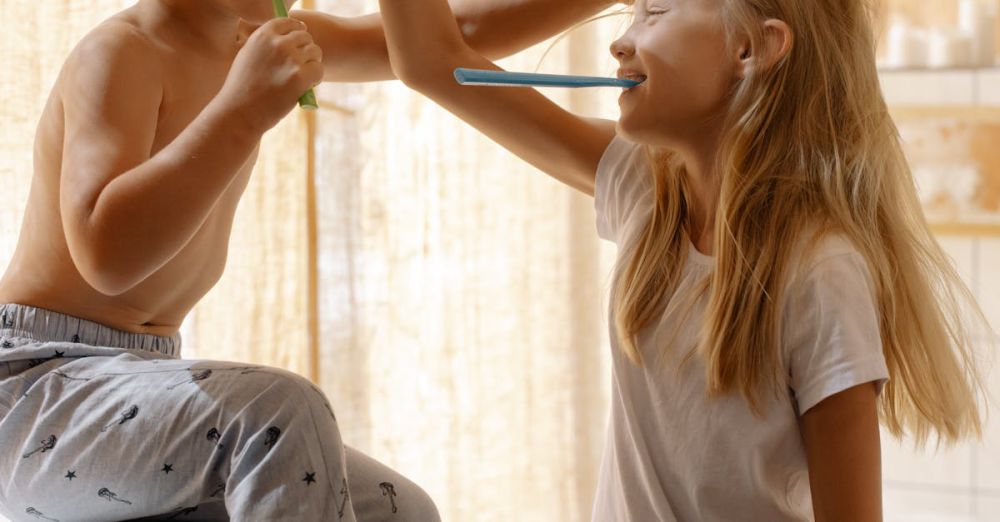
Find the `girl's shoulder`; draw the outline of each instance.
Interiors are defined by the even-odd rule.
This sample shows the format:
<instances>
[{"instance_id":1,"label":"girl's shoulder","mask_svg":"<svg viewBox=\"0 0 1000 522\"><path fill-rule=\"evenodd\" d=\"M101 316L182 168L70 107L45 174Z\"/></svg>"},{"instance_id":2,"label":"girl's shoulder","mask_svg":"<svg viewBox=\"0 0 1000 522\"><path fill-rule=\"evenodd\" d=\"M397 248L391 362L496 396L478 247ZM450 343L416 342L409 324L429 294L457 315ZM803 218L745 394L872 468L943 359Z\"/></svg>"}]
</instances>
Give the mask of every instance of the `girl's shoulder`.
<instances>
[{"instance_id":1,"label":"girl's shoulder","mask_svg":"<svg viewBox=\"0 0 1000 522\"><path fill-rule=\"evenodd\" d=\"M853 282L871 285L871 281L865 256L845 232L833 230L819 230L814 228L803 233L797 244L791 249L788 281L792 288L800 288L804 285L819 283L826 285L849 284Z\"/></svg>"},{"instance_id":2,"label":"girl's shoulder","mask_svg":"<svg viewBox=\"0 0 1000 522\"><path fill-rule=\"evenodd\" d=\"M643 172L648 168L648 157L643 146L627 139L617 133L608 144L598 164L598 175L605 174L608 178L623 179L622 173ZM639 179L645 177L640 175Z\"/></svg>"},{"instance_id":3,"label":"girl's shoulder","mask_svg":"<svg viewBox=\"0 0 1000 522\"><path fill-rule=\"evenodd\" d=\"M616 135L609 144L600 159L595 177L595 207L597 218L597 229L600 237L617 243L622 230L628 223L639 223L637 216L651 208L653 184L646 150L642 145L629 141L620 135Z\"/></svg>"},{"instance_id":4,"label":"girl's shoulder","mask_svg":"<svg viewBox=\"0 0 1000 522\"><path fill-rule=\"evenodd\" d=\"M811 237L807 237L801 255L800 260L806 267L813 268L836 257L853 255L861 256L861 252L844 232L828 231L815 234Z\"/></svg>"}]
</instances>

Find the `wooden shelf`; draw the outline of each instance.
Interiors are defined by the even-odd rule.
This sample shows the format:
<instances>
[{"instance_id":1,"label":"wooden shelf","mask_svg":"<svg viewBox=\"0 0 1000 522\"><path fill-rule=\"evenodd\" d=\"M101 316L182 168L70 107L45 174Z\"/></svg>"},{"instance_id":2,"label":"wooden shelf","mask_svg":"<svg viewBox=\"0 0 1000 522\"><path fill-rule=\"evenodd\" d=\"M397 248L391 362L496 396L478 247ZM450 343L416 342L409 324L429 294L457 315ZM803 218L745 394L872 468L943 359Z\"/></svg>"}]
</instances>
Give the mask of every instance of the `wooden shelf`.
<instances>
[{"instance_id":1,"label":"wooden shelf","mask_svg":"<svg viewBox=\"0 0 1000 522\"><path fill-rule=\"evenodd\" d=\"M976 69L888 69L878 72L886 102L891 106L926 107L1000 107L1000 66Z\"/></svg>"},{"instance_id":2,"label":"wooden shelf","mask_svg":"<svg viewBox=\"0 0 1000 522\"><path fill-rule=\"evenodd\" d=\"M951 106L914 106L899 105L890 107L890 113L894 119L905 118L922 118L953 119L971 122L981 122L985 121L996 122L1000 121L1000 106Z\"/></svg>"},{"instance_id":3,"label":"wooden shelf","mask_svg":"<svg viewBox=\"0 0 1000 522\"><path fill-rule=\"evenodd\" d=\"M916 73L933 74L945 72L964 72L977 73L1000 72L1000 65L996 65L985 67L947 67L941 68L919 67L888 67L880 66L878 70L880 74L909 73Z\"/></svg>"},{"instance_id":4,"label":"wooden shelf","mask_svg":"<svg viewBox=\"0 0 1000 522\"><path fill-rule=\"evenodd\" d=\"M959 223L930 223L930 229L935 235L942 236L970 236L981 237L985 236L992 237L1000 237L1000 224Z\"/></svg>"},{"instance_id":5,"label":"wooden shelf","mask_svg":"<svg viewBox=\"0 0 1000 522\"><path fill-rule=\"evenodd\" d=\"M1000 107L1000 67L973 69L889 69L880 71L880 78L884 95L889 106L976 107Z\"/></svg>"}]
</instances>

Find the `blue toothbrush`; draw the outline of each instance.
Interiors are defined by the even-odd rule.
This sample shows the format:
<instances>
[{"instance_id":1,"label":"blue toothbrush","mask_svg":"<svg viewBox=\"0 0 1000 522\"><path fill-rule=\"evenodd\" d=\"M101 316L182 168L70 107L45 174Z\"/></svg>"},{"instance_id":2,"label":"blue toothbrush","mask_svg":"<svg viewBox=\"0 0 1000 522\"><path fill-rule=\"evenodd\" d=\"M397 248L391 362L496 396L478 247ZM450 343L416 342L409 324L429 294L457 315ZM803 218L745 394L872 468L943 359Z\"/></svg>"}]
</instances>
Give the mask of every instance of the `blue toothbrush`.
<instances>
[{"instance_id":1,"label":"blue toothbrush","mask_svg":"<svg viewBox=\"0 0 1000 522\"><path fill-rule=\"evenodd\" d=\"M643 82L625 79L600 77L544 74L458 68L453 72L458 84L465 85L496 86L515 86L564 87L574 88L587 87L611 87L632 88Z\"/></svg>"}]
</instances>

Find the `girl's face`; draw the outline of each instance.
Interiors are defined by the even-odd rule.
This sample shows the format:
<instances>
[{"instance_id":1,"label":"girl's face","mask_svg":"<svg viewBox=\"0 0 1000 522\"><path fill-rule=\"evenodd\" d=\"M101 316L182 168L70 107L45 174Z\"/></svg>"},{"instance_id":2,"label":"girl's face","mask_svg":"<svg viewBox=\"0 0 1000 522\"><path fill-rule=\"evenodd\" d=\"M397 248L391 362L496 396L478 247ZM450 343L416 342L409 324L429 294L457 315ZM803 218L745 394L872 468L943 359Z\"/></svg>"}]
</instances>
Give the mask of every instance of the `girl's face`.
<instances>
[{"instance_id":1,"label":"girl's face","mask_svg":"<svg viewBox=\"0 0 1000 522\"><path fill-rule=\"evenodd\" d=\"M640 85L623 92L619 100L621 115L618 126L621 134L635 142L672 148L681 147L715 133L725 112L726 101L742 69L741 51L728 46L722 11L723 0L635 0L635 20L626 34L612 44L611 52L620 63L619 77L646 80Z\"/></svg>"}]
</instances>

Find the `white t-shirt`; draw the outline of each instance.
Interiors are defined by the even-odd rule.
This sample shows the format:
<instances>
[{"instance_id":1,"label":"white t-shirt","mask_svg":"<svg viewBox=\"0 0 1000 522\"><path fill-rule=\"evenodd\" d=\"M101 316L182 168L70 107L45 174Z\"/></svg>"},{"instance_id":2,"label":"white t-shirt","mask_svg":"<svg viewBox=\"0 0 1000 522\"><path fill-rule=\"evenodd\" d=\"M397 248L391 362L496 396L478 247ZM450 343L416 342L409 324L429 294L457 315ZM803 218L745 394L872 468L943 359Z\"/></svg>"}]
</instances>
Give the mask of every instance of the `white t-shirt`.
<instances>
[{"instance_id":1,"label":"white t-shirt","mask_svg":"<svg viewBox=\"0 0 1000 522\"><path fill-rule=\"evenodd\" d=\"M889 375L882 352L871 279L862 255L844 237L829 235L820 240L801 273L788 288L788 304L783 311L782 354L788 394L779 398L768 396L763 417L755 417L739 393L709 401L706 392L705 363L696 355L678 372L678 361L694 347L707 300L707 292L695 299L690 307L669 311L637 335L645 366L637 368L619 348L610 310L609 319L613 367L610 421L593 510L594 522L719 521L813 521L806 457L799 423L800 415L827 397L856 385L876 380L880 392ZM596 177L595 202L599 236L621 245L645 226L653 205L653 188L643 148L617 136L603 155ZM698 283L713 270L714 258L702 254L688 242L689 251L675 298L689 296ZM651 364L673 339L665 364Z\"/></svg>"}]
</instances>

